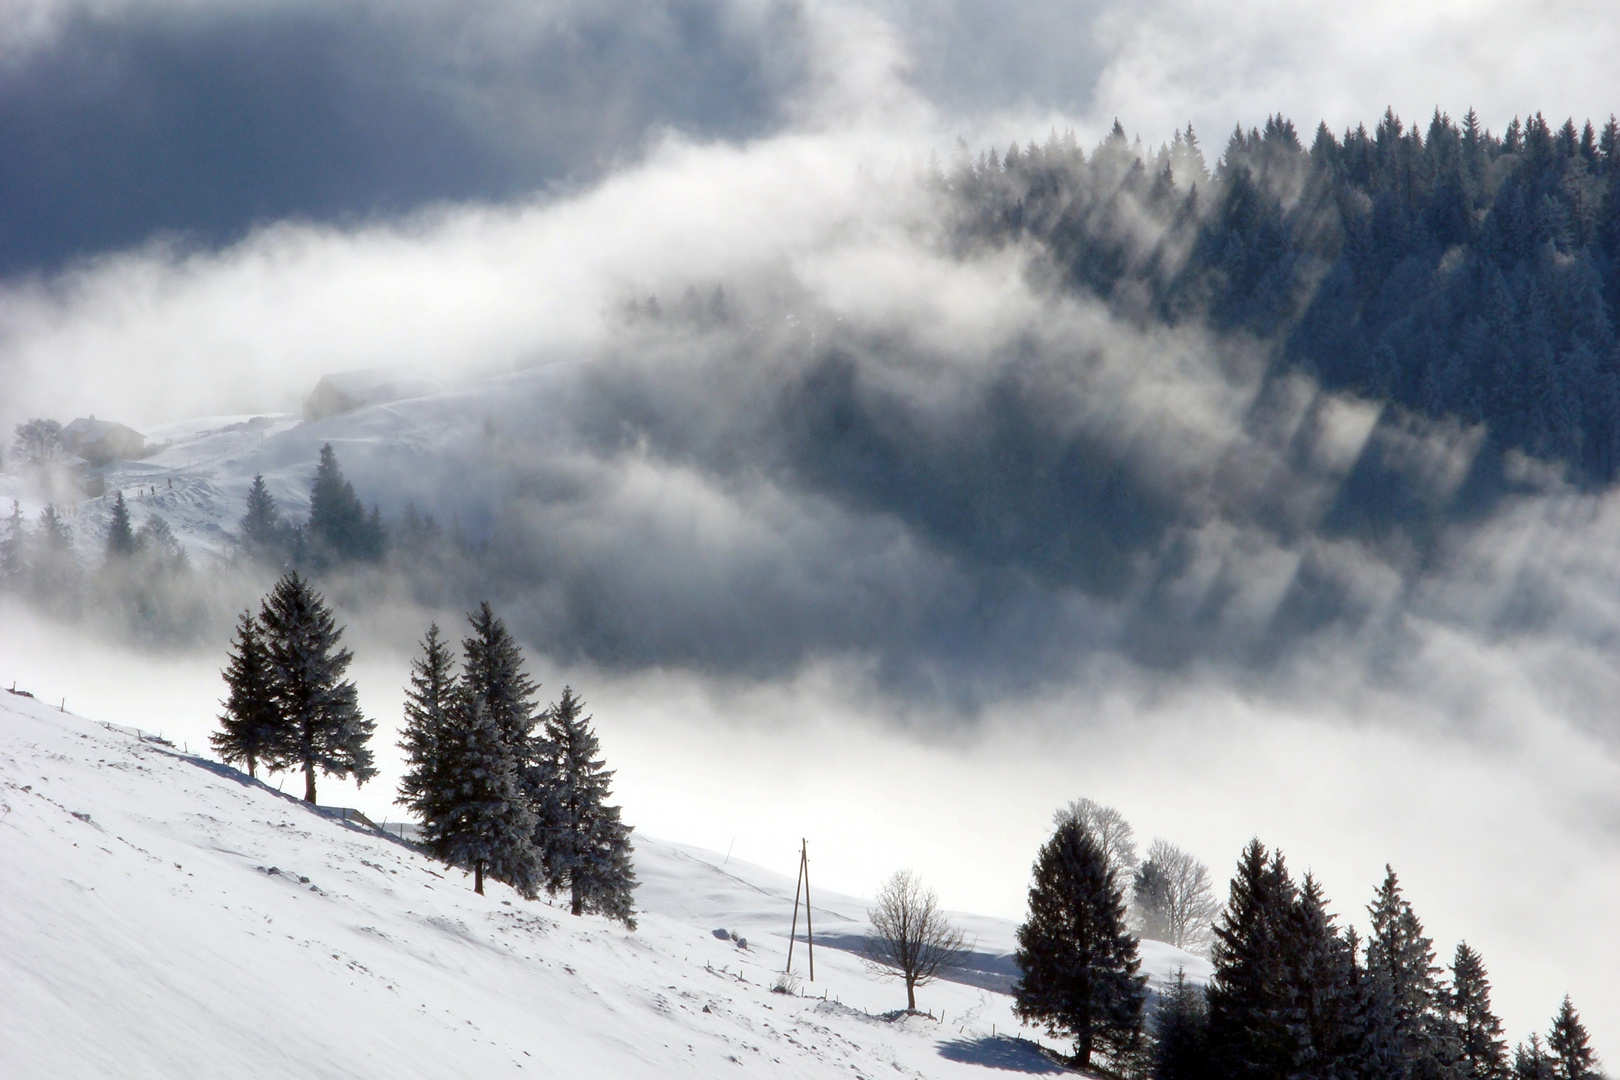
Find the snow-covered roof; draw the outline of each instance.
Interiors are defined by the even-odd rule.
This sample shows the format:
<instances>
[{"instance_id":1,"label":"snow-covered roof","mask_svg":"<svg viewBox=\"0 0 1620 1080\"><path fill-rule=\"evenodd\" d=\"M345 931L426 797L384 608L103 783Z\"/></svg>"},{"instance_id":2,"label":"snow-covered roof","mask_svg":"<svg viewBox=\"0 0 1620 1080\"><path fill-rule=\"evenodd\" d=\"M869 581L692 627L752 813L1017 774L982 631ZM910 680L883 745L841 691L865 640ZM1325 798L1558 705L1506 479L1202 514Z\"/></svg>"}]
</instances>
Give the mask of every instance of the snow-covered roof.
<instances>
[{"instance_id":1,"label":"snow-covered roof","mask_svg":"<svg viewBox=\"0 0 1620 1080\"><path fill-rule=\"evenodd\" d=\"M94 465L115 459L139 456L145 449L145 436L126 425L111 421L99 420L92 416L74 419L62 429L60 438L64 448Z\"/></svg>"},{"instance_id":2,"label":"snow-covered roof","mask_svg":"<svg viewBox=\"0 0 1620 1080\"><path fill-rule=\"evenodd\" d=\"M425 396L439 390L438 384L418 374L388 369L367 369L324 375L305 402L304 413L307 420L320 419L366 406Z\"/></svg>"}]
</instances>

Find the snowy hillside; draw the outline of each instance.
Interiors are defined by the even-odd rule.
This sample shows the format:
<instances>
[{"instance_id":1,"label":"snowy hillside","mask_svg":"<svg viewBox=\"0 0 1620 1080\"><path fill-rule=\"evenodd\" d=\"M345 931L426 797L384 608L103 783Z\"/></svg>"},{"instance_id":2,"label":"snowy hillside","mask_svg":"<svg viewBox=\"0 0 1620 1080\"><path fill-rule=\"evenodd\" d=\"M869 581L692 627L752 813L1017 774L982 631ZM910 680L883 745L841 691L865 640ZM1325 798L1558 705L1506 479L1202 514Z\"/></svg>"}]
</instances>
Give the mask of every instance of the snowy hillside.
<instances>
[{"instance_id":1,"label":"snowy hillside","mask_svg":"<svg viewBox=\"0 0 1620 1080\"><path fill-rule=\"evenodd\" d=\"M419 398L367 406L312 422L294 414L202 417L145 429L149 453L137 460L116 460L93 471L105 485L106 498L85 498L60 508L73 519L80 552L93 562L100 558L113 492L123 491L137 526L149 513L162 517L193 555L224 554L245 506L246 493L254 474L262 473L279 505L296 520L307 514L310 481L322 444L333 443L345 472L355 480L367 504L380 499L384 515L392 521L410 500L477 531L494 512L501 493L490 465L501 456L502 432L545 426L550 412L558 407L559 385L571 369L564 365L534 369ZM25 516L33 520L48 496L15 472L0 475L0 500L18 499Z\"/></svg>"},{"instance_id":2,"label":"snowy hillside","mask_svg":"<svg viewBox=\"0 0 1620 1080\"><path fill-rule=\"evenodd\" d=\"M905 999L897 983L872 977L851 953L823 946L816 951L816 980L795 997L770 992L785 959L793 882L718 855L638 837L638 930L521 899L497 883L481 898L466 879L397 842L330 819L228 768L48 707L32 699L0 692L0 986L0 1077L428 1077L538 1074L559 1077L720 1076L738 1067L784 1077L993 1076L1000 1070L1056 1072L1029 1044L1011 1039L1010 998L989 988L1010 969L1011 923L960 916L979 944L974 983L938 983L919 992L919 1005L941 1019L882 1017ZM863 932L861 901L817 892L814 913L818 937L852 946ZM1193 956L1144 942L1145 968L1160 980L1181 964L1202 979L1208 966ZM803 943L795 947L794 970L806 974Z\"/></svg>"}]
</instances>

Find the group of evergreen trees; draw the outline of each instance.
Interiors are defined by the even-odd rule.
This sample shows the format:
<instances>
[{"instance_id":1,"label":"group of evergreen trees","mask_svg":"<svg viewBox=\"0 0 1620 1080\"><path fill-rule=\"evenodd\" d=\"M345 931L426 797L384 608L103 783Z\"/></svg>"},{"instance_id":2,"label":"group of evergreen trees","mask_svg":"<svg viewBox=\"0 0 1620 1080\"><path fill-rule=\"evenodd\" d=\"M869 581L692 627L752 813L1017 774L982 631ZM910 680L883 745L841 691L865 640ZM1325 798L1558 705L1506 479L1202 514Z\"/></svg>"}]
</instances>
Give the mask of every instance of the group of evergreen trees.
<instances>
[{"instance_id":1,"label":"group of evergreen trees","mask_svg":"<svg viewBox=\"0 0 1620 1080\"><path fill-rule=\"evenodd\" d=\"M468 616L473 633L463 641L460 673L437 625L430 626L412 668L401 744L408 766L399 788L400 800L421 819L423 847L445 862L471 869L479 893L486 875L508 883L525 896L566 891L572 913L599 912L634 927L631 829L621 821L619 807L606 804L612 772L606 769L581 700L566 686L557 702L540 714L532 701L538 688L524 672L520 648L486 602Z\"/></svg>"},{"instance_id":2,"label":"group of evergreen trees","mask_svg":"<svg viewBox=\"0 0 1620 1080\"><path fill-rule=\"evenodd\" d=\"M375 562L382 558L386 545L386 532L376 505L367 513L350 482L344 476L330 443L323 445L311 484L309 517L303 525L292 524L283 517L261 474L255 476L247 497L246 511L238 524L237 543L242 552L255 561L278 567L293 565L321 569L350 561Z\"/></svg>"},{"instance_id":3,"label":"group of evergreen trees","mask_svg":"<svg viewBox=\"0 0 1620 1080\"><path fill-rule=\"evenodd\" d=\"M1244 850L1214 934L1214 977L1205 989L1179 978L1147 1024L1145 979L1138 973L1137 941L1127 929L1124 881L1109 857L1106 839L1082 818L1068 813L1037 858L1027 920L1018 930L1016 1014L1074 1042L1075 1063L1096 1068L1092 1054L1101 1053L1107 1074L1176 1080L1599 1080L1586 1029L1566 997L1545 1041L1534 1035L1509 1058L1482 961L1466 943L1458 944L1448 980L1435 962L1433 945L1390 869L1369 906L1371 931L1364 944L1350 927L1340 929L1313 877L1295 882L1281 853L1269 853L1257 839Z\"/></svg>"},{"instance_id":4,"label":"group of evergreen trees","mask_svg":"<svg viewBox=\"0 0 1620 1080\"><path fill-rule=\"evenodd\" d=\"M1119 125L1088 158L1071 135L970 159L963 148L953 170L935 178L957 209L957 233L965 245L1027 237L1044 246L1071 284L1117 304L1134 318L1178 322L1196 318L1268 342L1281 365L1307 370L1325 382L1436 417L1487 424L1493 446L1569 463L1573 477L1602 484L1620 473L1620 126L1556 125L1538 114L1493 136L1470 110L1459 124L1437 110L1425 131L1387 112L1371 132L1361 126L1338 137L1322 124L1307 149L1290 121L1273 116L1262 129L1235 130L1211 173L1191 127L1154 153L1128 140Z\"/></svg>"},{"instance_id":5,"label":"group of evergreen trees","mask_svg":"<svg viewBox=\"0 0 1620 1080\"><path fill-rule=\"evenodd\" d=\"M211 736L213 746L225 762L243 762L254 777L260 767L272 770L298 767L304 773L306 802L316 802L316 770L341 777L353 776L359 785L377 774L368 743L376 725L360 713L355 685L343 677L353 655L338 645L342 634L322 596L295 572L289 572L262 601L258 615L243 611L224 676L229 690L219 730Z\"/></svg>"},{"instance_id":6,"label":"group of evergreen trees","mask_svg":"<svg viewBox=\"0 0 1620 1080\"><path fill-rule=\"evenodd\" d=\"M179 583L189 573L191 561L163 517L149 513L137 528L121 490L112 500L108 531L99 557L89 561L81 556L69 518L53 504L47 504L32 523L28 522L15 500L9 515L0 520L0 591L14 592L59 615L78 616L87 609L125 616L133 627L150 630L178 592Z\"/></svg>"},{"instance_id":7,"label":"group of evergreen trees","mask_svg":"<svg viewBox=\"0 0 1620 1080\"><path fill-rule=\"evenodd\" d=\"M433 856L471 871L479 894L486 876L509 883L525 896L566 891L573 914L600 912L634 927L632 845L618 806L608 805L612 772L606 769L581 699L569 688L543 713L532 702L538 688L525 673L520 647L486 601L468 617L473 633L463 641L461 671L436 625L430 626L411 671L400 746L407 758L398 798L421 820L422 844ZM296 571L289 571L262 601L258 613L241 613L224 674L228 693L212 745L225 762L246 764L249 775L298 767L305 777L305 800L316 802L316 771L364 782L377 774L368 744L376 724L361 715L354 684L343 677L353 656L339 645L342 633L322 596Z\"/></svg>"}]
</instances>

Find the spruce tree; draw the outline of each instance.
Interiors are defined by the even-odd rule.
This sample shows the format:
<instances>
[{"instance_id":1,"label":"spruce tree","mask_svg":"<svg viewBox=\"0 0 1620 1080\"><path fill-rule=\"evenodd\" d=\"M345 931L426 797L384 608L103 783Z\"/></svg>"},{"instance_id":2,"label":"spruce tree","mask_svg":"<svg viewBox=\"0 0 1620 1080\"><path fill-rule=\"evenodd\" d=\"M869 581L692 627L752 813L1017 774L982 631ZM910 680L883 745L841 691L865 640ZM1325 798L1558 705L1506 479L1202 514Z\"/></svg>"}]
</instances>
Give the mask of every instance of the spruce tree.
<instances>
[{"instance_id":1,"label":"spruce tree","mask_svg":"<svg viewBox=\"0 0 1620 1080\"><path fill-rule=\"evenodd\" d=\"M1538 1034L1531 1033L1527 1043L1520 1043L1515 1051L1513 1066L1513 1080L1556 1080L1552 1060Z\"/></svg>"},{"instance_id":2,"label":"spruce tree","mask_svg":"<svg viewBox=\"0 0 1620 1080\"><path fill-rule=\"evenodd\" d=\"M47 549L58 551L70 551L72 544L72 534L71 529L53 504L47 504L40 513L36 526L36 538Z\"/></svg>"},{"instance_id":3,"label":"spruce tree","mask_svg":"<svg viewBox=\"0 0 1620 1080\"><path fill-rule=\"evenodd\" d=\"M1452 979L1447 1001L1450 1018L1458 1037L1464 1080L1501 1080L1506 1075L1508 1066L1502 1023L1492 1012L1489 983L1480 955L1464 942L1457 945L1452 968Z\"/></svg>"},{"instance_id":4,"label":"spruce tree","mask_svg":"<svg viewBox=\"0 0 1620 1080\"><path fill-rule=\"evenodd\" d=\"M245 512L238 524L237 538L240 548L253 559L270 564L279 564L284 558L288 531L273 496L269 491L262 474L256 474L248 493Z\"/></svg>"},{"instance_id":5,"label":"spruce tree","mask_svg":"<svg viewBox=\"0 0 1620 1080\"><path fill-rule=\"evenodd\" d=\"M273 695L271 670L261 627L250 611L244 611L240 616L233 651L223 675L228 687L228 695L220 721L220 730L211 734L210 742L226 763L245 762L252 778L261 763L273 769L279 766L278 751L285 743L280 713Z\"/></svg>"},{"instance_id":6,"label":"spruce tree","mask_svg":"<svg viewBox=\"0 0 1620 1080\"><path fill-rule=\"evenodd\" d=\"M310 510L307 532L310 556L320 565L354 559L375 559L381 556L382 541L380 519L375 509L369 519L351 484L344 477L332 447L330 443L323 446L311 487Z\"/></svg>"},{"instance_id":7,"label":"spruce tree","mask_svg":"<svg viewBox=\"0 0 1620 1080\"><path fill-rule=\"evenodd\" d=\"M444 711L443 726L434 739L433 758L418 771L414 781L423 793L411 803L422 819L422 845L437 858L472 870L476 892L482 893L485 876L507 882L528 898L535 896L540 879L540 866L534 846L535 818L524 792L520 772L499 724L475 697L458 687L451 690Z\"/></svg>"},{"instance_id":8,"label":"spruce tree","mask_svg":"<svg viewBox=\"0 0 1620 1080\"><path fill-rule=\"evenodd\" d=\"M576 916L590 910L619 920L634 929L632 893L636 885L632 862L631 828L621 822L620 807L607 805L612 774L599 755L599 742L583 712L583 702L566 686L558 702L546 712L543 744L549 779L547 796L540 805L539 832L548 890L568 889L571 910Z\"/></svg>"},{"instance_id":9,"label":"spruce tree","mask_svg":"<svg viewBox=\"0 0 1620 1080\"><path fill-rule=\"evenodd\" d=\"M1285 956L1291 1006L1288 1023L1292 1033L1293 1077L1334 1078L1352 1074L1359 1059L1362 1012L1356 984L1356 958L1353 943L1341 936L1326 906L1319 884L1307 873L1300 888L1289 920Z\"/></svg>"},{"instance_id":10,"label":"spruce tree","mask_svg":"<svg viewBox=\"0 0 1620 1080\"><path fill-rule=\"evenodd\" d=\"M47 504L41 512L28 539L25 563L30 587L37 598L59 610L74 610L76 606L82 569L75 551L71 529L53 504Z\"/></svg>"},{"instance_id":11,"label":"spruce tree","mask_svg":"<svg viewBox=\"0 0 1620 1080\"><path fill-rule=\"evenodd\" d=\"M448 727L450 711L457 688L452 656L435 623L430 625L421 645L421 655L412 661L409 686L404 707L404 725L399 746L405 754L406 768L399 785L399 800L425 821L437 795L435 772L438 764L440 743Z\"/></svg>"},{"instance_id":12,"label":"spruce tree","mask_svg":"<svg viewBox=\"0 0 1620 1080\"><path fill-rule=\"evenodd\" d=\"M121 491L116 494L111 514L105 548L107 560L126 559L135 553L136 545L127 507Z\"/></svg>"},{"instance_id":13,"label":"spruce tree","mask_svg":"<svg viewBox=\"0 0 1620 1080\"><path fill-rule=\"evenodd\" d=\"M1214 1074L1224 1080L1279 1080L1292 1074L1299 1051L1289 924L1299 897L1281 852L1271 856L1257 838L1246 846L1230 886L1228 903L1215 929L1214 974L1208 988L1211 1061Z\"/></svg>"},{"instance_id":14,"label":"spruce tree","mask_svg":"<svg viewBox=\"0 0 1620 1080\"><path fill-rule=\"evenodd\" d=\"M0 534L0 587L8 588L21 583L26 571L26 544L27 536L26 523L18 500L13 500L11 512L5 521L3 530Z\"/></svg>"},{"instance_id":15,"label":"spruce tree","mask_svg":"<svg viewBox=\"0 0 1620 1080\"><path fill-rule=\"evenodd\" d=\"M305 801L316 802L316 770L341 777L352 775L360 785L377 773L367 743L376 725L361 715L353 682L342 679L353 654L337 646L342 633L323 599L295 571L283 576L262 604L260 615L271 674L273 698L282 720L282 741L276 755L290 765L301 765L305 778Z\"/></svg>"},{"instance_id":16,"label":"spruce tree","mask_svg":"<svg viewBox=\"0 0 1620 1080\"><path fill-rule=\"evenodd\" d=\"M1137 941L1125 929L1126 909L1121 886L1102 847L1078 819L1065 818L1038 854L1029 896L1029 915L1017 932L1019 947L1015 957L1022 975L1015 989L1014 1013L1022 1019L1042 1023L1050 1034L1075 1040L1074 1064L1086 1069L1097 1052L1119 1062L1137 1053L1141 1045L1146 979L1138 973Z\"/></svg>"},{"instance_id":17,"label":"spruce tree","mask_svg":"<svg viewBox=\"0 0 1620 1080\"><path fill-rule=\"evenodd\" d=\"M504 738L526 758L537 718L533 699L539 687L525 674L521 649L501 619L497 618L486 600L467 617L474 633L463 640L463 684L501 729Z\"/></svg>"},{"instance_id":18,"label":"spruce tree","mask_svg":"<svg viewBox=\"0 0 1620 1080\"><path fill-rule=\"evenodd\" d=\"M552 796L549 759L543 748L544 739L534 731L539 718L533 699L539 688L525 672L521 648L486 600L467 616L473 633L462 641L463 667L459 683L465 693L476 700L485 714L495 723L510 751L525 798L539 823L551 816L546 804ZM543 851L547 845L546 838L536 835L536 848Z\"/></svg>"},{"instance_id":19,"label":"spruce tree","mask_svg":"<svg viewBox=\"0 0 1620 1080\"><path fill-rule=\"evenodd\" d=\"M154 514L148 516L134 536L135 552L145 569L162 573L174 573L184 570L189 564L184 548L168 524L163 518Z\"/></svg>"},{"instance_id":20,"label":"spruce tree","mask_svg":"<svg viewBox=\"0 0 1620 1080\"><path fill-rule=\"evenodd\" d=\"M1457 1050L1447 1045L1451 1038L1441 1009L1444 1003L1432 946L1409 902L1402 896L1395 872L1386 866L1386 877L1369 908L1373 929L1367 944L1366 968L1369 998L1367 1020L1367 1063L1372 1080L1432 1080L1436 1077L1454 1077L1459 1071Z\"/></svg>"},{"instance_id":21,"label":"spruce tree","mask_svg":"<svg viewBox=\"0 0 1620 1080\"><path fill-rule=\"evenodd\" d=\"M1150 1072L1151 1080L1209 1080L1208 1009L1204 988L1187 981L1184 970L1178 970L1174 982L1164 996L1154 1016L1153 1027L1153 1051Z\"/></svg>"},{"instance_id":22,"label":"spruce tree","mask_svg":"<svg viewBox=\"0 0 1620 1080\"><path fill-rule=\"evenodd\" d=\"M1596 1080L1600 1076L1595 1055L1590 1046L1588 1034L1568 996L1563 1000L1547 1039L1547 1056L1553 1080Z\"/></svg>"}]
</instances>

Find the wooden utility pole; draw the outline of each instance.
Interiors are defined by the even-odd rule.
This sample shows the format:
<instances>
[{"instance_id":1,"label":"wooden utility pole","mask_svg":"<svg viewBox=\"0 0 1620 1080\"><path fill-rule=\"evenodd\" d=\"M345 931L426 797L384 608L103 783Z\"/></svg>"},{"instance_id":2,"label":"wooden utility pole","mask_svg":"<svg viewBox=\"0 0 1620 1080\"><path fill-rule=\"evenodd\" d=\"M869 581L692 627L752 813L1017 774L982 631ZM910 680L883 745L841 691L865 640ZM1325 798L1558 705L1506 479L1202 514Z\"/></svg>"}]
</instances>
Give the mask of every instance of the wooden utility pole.
<instances>
[{"instance_id":1,"label":"wooden utility pole","mask_svg":"<svg viewBox=\"0 0 1620 1080\"><path fill-rule=\"evenodd\" d=\"M801 889L804 898L807 932L807 946L809 958L809 980L814 982L813 929L810 902L810 887L808 870L807 841L801 837L801 859L796 884L794 908L786 970L791 971L793 947L796 939L796 929Z\"/></svg>"},{"instance_id":2,"label":"wooden utility pole","mask_svg":"<svg viewBox=\"0 0 1620 1080\"><path fill-rule=\"evenodd\" d=\"M808 868L807 841L801 838L801 860L804 879L805 903L805 909L807 929L807 947L809 962L809 980L814 983L814 953L811 894Z\"/></svg>"},{"instance_id":3,"label":"wooden utility pole","mask_svg":"<svg viewBox=\"0 0 1620 1080\"><path fill-rule=\"evenodd\" d=\"M793 916L790 931L790 942L787 957L787 965L785 970L790 972L794 945L796 941L796 928L800 897L802 888L804 863L803 856L803 848L801 848L801 860L796 877L796 886Z\"/></svg>"}]
</instances>

